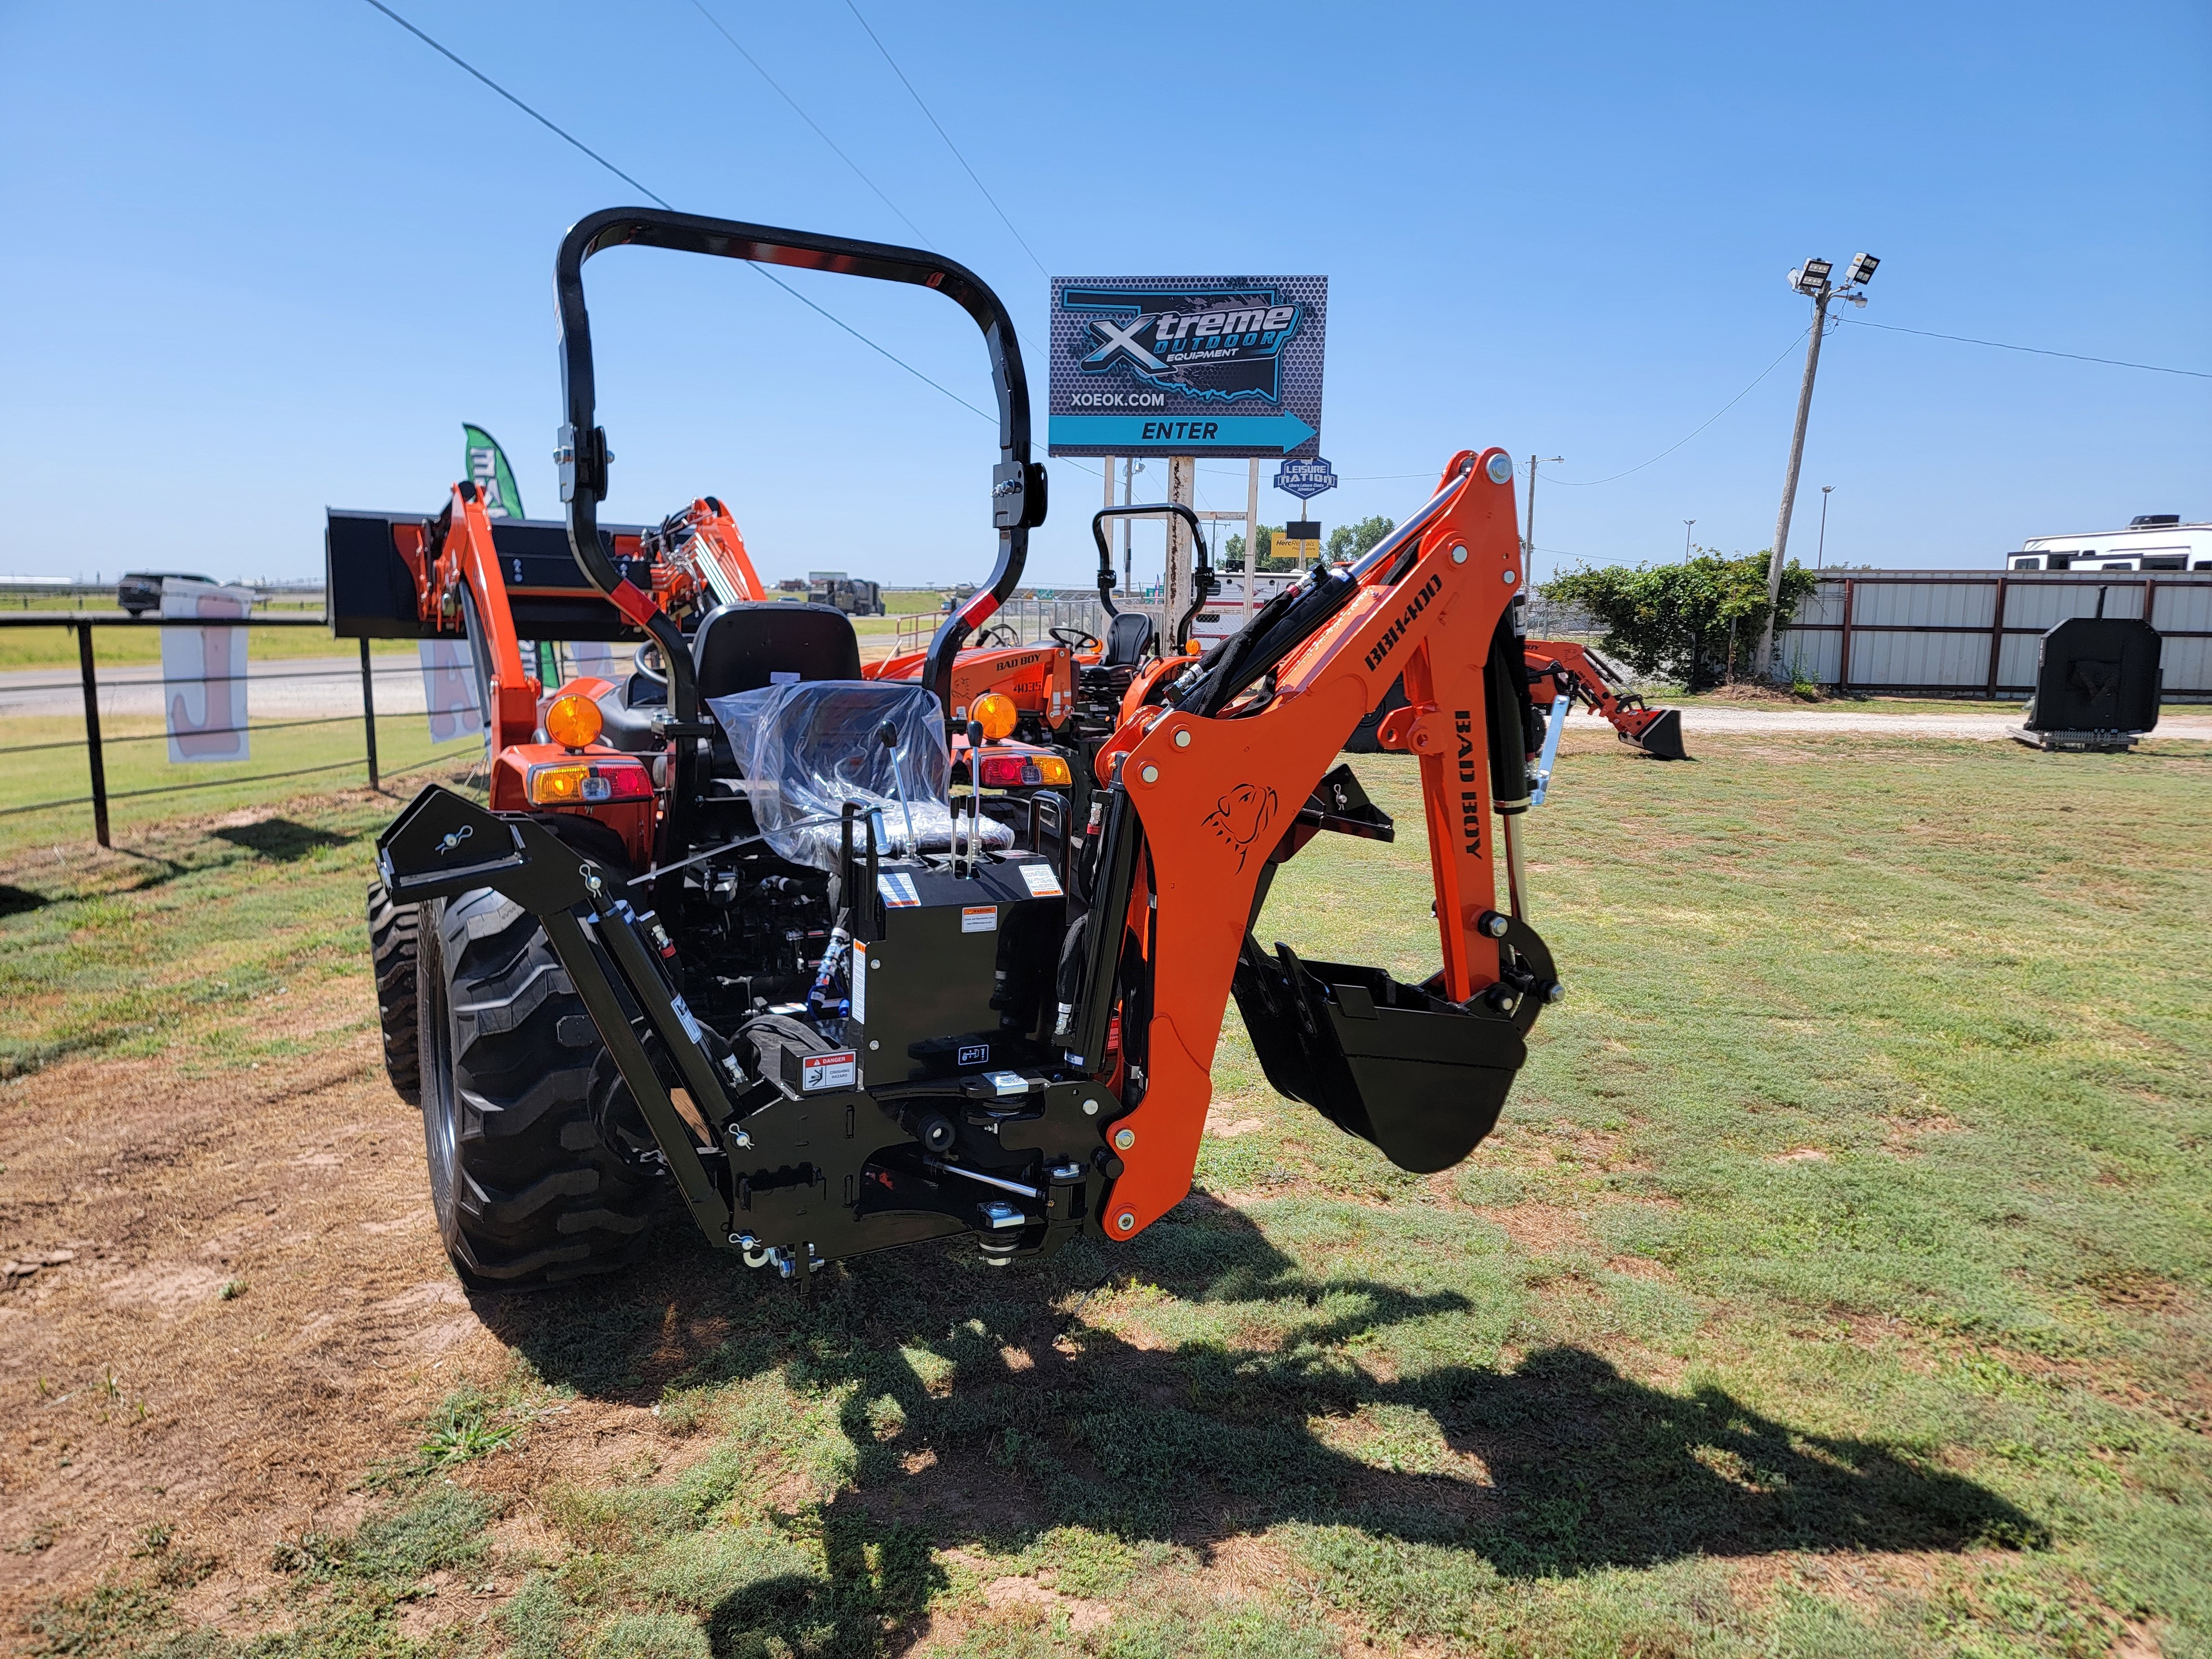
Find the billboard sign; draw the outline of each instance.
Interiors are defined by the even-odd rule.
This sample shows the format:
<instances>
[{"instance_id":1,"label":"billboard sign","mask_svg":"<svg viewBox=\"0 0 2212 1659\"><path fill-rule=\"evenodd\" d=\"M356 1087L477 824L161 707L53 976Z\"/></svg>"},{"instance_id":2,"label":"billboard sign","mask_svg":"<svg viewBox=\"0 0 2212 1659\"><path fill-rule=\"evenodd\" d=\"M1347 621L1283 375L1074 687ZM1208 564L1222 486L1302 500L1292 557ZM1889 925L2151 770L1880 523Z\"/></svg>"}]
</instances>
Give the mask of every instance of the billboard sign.
<instances>
[{"instance_id":1,"label":"billboard sign","mask_svg":"<svg viewBox=\"0 0 2212 1659\"><path fill-rule=\"evenodd\" d=\"M1324 276L1053 279L1051 289L1048 453L1053 456L1162 455L1316 458L1319 440L1328 280Z\"/></svg>"},{"instance_id":2,"label":"billboard sign","mask_svg":"<svg viewBox=\"0 0 2212 1659\"><path fill-rule=\"evenodd\" d=\"M1288 460L1277 471L1273 481L1273 489L1308 501L1337 487L1339 481L1329 463L1317 456L1312 459Z\"/></svg>"}]
</instances>

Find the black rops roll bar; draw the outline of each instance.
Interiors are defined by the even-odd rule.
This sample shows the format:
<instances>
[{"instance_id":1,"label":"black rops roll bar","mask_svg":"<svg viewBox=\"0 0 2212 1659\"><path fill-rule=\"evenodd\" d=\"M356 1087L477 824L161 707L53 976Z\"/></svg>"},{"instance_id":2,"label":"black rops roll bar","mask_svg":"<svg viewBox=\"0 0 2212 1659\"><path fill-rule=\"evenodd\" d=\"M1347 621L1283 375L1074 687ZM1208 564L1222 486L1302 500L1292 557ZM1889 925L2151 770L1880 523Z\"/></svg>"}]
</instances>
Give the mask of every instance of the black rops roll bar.
<instances>
[{"instance_id":1,"label":"black rops roll bar","mask_svg":"<svg viewBox=\"0 0 2212 1659\"><path fill-rule=\"evenodd\" d=\"M1200 519L1192 508L1178 502L1151 505L1128 505L1104 507L1093 515L1091 531L1099 552L1098 590L1103 607L1109 616L1120 614L1111 598L1115 580L1110 549L1103 532L1103 522L1109 518L1164 515L1181 516L1190 526L1196 551L1192 603L1170 633L1171 650L1179 653L1187 646L1190 624L1208 598L1216 591L1217 584L1210 552Z\"/></svg>"},{"instance_id":2,"label":"black rops roll bar","mask_svg":"<svg viewBox=\"0 0 2212 1659\"><path fill-rule=\"evenodd\" d=\"M993 578L942 623L929 647L922 680L949 711L953 662L963 639L992 616L1014 588L1025 564L1028 532L1046 520L1047 483L1044 467L1030 459L1031 424L1026 379L1011 316L990 287L966 267L926 251L653 209L629 207L605 210L577 222L564 237L556 258L556 282L565 412L556 454L572 554L586 577L659 643L669 668L670 710L679 723L698 720L696 680L680 629L616 572L599 545L596 509L606 493L611 455L604 430L595 425L595 389L589 325L581 279L583 262L608 247L632 244L914 284L945 293L970 315L985 335L997 400L1000 456L992 475L992 521L1000 536Z\"/></svg>"}]
</instances>

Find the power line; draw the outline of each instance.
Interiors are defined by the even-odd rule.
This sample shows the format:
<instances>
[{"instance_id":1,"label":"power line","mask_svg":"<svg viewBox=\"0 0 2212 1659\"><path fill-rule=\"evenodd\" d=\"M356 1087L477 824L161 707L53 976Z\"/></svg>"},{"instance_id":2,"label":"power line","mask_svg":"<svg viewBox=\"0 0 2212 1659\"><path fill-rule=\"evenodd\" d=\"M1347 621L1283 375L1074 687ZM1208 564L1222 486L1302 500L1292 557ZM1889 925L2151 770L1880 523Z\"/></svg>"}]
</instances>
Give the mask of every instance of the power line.
<instances>
[{"instance_id":1,"label":"power line","mask_svg":"<svg viewBox=\"0 0 2212 1659\"><path fill-rule=\"evenodd\" d=\"M1598 480L1584 481L1554 480L1555 484L1564 487L1590 487L1610 483L1639 471L1678 450L1718 420L1767 377L1810 331L1809 325L1747 386L1711 416L1683 438L1644 462L1625 471Z\"/></svg>"},{"instance_id":2,"label":"power line","mask_svg":"<svg viewBox=\"0 0 2212 1659\"><path fill-rule=\"evenodd\" d=\"M412 24L376 0L366 0L368 3L510 103L604 167L665 208L670 205L661 198Z\"/></svg>"},{"instance_id":3,"label":"power line","mask_svg":"<svg viewBox=\"0 0 2212 1659\"><path fill-rule=\"evenodd\" d=\"M881 54L974 183L1040 271L1049 279L1049 274L992 194L921 97L915 88L852 0L847 0L848 6Z\"/></svg>"},{"instance_id":4,"label":"power line","mask_svg":"<svg viewBox=\"0 0 2212 1659\"><path fill-rule=\"evenodd\" d=\"M664 209L677 211L666 199L620 168L556 124L378 0L364 1L584 155ZM745 266L882 356L986 421L994 421L994 417L916 368L758 264L746 260Z\"/></svg>"},{"instance_id":5,"label":"power line","mask_svg":"<svg viewBox=\"0 0 2212 1659\"><path fill-rule=\"evenodd\" d=\"M2212 373L2166 366L2154 365L1991 341L1876 323L1856 318L1844 318L1840 320L1857 325L2014 351L2195 378L2212 379Z\"/></svg>"},{"instance_id":6,"label":"power line","mask_svg":"<svg viewBox=\"0 0 2212 1659\"><path fill-rule=\"evenodd\" d=\"M700 0L690 0L695 8L728 43L872 191L927 246L933 247L925 234L812 118Z\"/></svg>"}]
</instances>

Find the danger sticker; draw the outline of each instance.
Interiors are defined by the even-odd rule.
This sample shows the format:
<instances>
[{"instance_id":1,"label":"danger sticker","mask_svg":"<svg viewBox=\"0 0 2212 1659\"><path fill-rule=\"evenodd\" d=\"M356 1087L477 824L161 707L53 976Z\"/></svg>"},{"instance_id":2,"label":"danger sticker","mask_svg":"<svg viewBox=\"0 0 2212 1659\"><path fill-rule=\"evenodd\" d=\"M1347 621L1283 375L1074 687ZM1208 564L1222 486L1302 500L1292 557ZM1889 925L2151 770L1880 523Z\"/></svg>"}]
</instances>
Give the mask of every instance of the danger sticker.
<instances>
[{"instance_id":1,"label":"danger sticker","mask_svg":"<svg viewBox=\"0 0 2212 1659\"><path fill-rule=\"evenodd\" d=\"M963 933L974 933L996 931L998 925L998 912L996 905L963 906L961 914L961 930Z\"/></svg>"},{"instance_id":2,"label":"danger sticker","mask_svg":"<svg viewBox=\"0 0 2212 1659\"><path fill-rule=\"evenodd\" d=\"M857 1053L854 1050L842 1050L802 1056L800 1069L800 1085L803 1092L857 1087L858 1074Z\"/></svg>"},{"instance_id":3,"label":"danger sticker","mask_svg":"<svg viewBox=\"0 0 2212 1659\"><path fill-rule=\"evenodd\" d=\"M1036 863L1020 866L1023 879L1034 897L1062 896L1064 890L1050 864Z\"/></svg>"},{"instance_id":4,"label":"danger sticker","mask_svg":"<svg viewBox=\"0 0 2212 1659\"><path fill-rule=\"evenodd\" d=\"M911 876L904 872L887 872L878 874L878 890L884 902L893 908L918 908L921 902Z\"/></svg>"}]
</instances>

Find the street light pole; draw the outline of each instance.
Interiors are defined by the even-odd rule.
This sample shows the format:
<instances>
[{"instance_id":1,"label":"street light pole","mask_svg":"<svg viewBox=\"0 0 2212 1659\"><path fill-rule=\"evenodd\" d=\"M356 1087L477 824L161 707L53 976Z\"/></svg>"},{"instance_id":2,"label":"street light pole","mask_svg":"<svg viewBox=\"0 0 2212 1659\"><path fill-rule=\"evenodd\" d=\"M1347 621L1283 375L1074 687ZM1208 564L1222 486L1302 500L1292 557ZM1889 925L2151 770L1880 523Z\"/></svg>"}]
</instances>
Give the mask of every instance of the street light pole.
<instances>
[{"instance_id":1,"label":"street light pole","mask_svg":"<svg viewBox=\"0 0 2212 1659\"><path fill-rule=\"evenodd\" d=\"M1796 410L1790 451L1768 572L1768 606L1754 662L1754 672L1761 677L1771 675L1778 608L1788 538L1820 348L1827 326L1827 309L1831 300L1841 298L1863 307L1865 301L1862 289L1880 261L1863 252L1855 255L1841 289L1830 286L1831 262L1815 257L1789 275L1791 288L1814 301L1814 319Z\"/></svg>"},{"instance_id":2,"label":"street light pole","mask_svg":"<svg viewBox=\"0 0 2212 1659\"><path fill-rule=\"evenodd\" d=\"M1823 485L1822 489L1821 519L1816 559L1816 569L1822 568L1824 562L1825 543L1825 527L1829 496L1833 489L1833 485Z\"/></svg>"}]
</instances>

